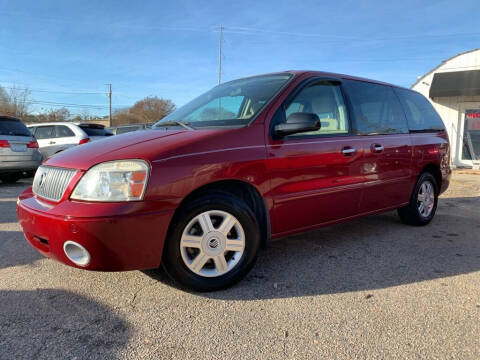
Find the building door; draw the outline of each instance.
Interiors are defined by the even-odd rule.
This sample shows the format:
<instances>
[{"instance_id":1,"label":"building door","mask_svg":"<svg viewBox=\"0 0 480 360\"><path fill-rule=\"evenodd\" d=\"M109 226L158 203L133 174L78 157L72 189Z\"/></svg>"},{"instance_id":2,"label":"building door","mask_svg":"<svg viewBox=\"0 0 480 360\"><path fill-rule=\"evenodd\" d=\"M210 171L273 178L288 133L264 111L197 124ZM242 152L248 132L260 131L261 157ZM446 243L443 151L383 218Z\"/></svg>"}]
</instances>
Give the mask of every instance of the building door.
<instances>
[{"instance_id":1,"label":"building door","mask_svg":"<svg viewBox=\"0 0 480 360\"><path fill-rule=\"evenodd\" d=\"M472 161L472 165L480 165L480 108L475 110L466 110L465 115L463 133L462 160Z\"/></svg>"}]
</instances>

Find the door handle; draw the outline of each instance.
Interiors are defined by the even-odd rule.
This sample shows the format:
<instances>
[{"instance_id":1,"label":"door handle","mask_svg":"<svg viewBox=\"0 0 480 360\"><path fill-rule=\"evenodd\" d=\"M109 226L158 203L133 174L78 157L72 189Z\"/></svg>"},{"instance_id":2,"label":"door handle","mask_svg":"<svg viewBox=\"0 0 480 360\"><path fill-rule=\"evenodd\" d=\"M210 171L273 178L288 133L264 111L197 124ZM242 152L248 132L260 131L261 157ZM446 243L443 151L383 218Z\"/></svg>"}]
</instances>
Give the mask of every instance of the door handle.
<instances>
[{"instance_id":1,"label":"door handle","mask_svg":"<svg viewBox=\"0 0 480 360\"><path fill-rule=\"evenodd\" d=\"M352 147L344 147L342 150L342 154L346 156L350 156L356 153L356 149Z\"/></svg>"},{"instance_id":2,"label":"door handle","mask_svg":"<svg viewBox=\"0 0 480 360\"><path fill-rule=\"evenodd\" d=\"M54 141L50 141L49 144L56 144L56 142Z\"/></svg>"},{"instance_id":3,"label":"door handle","mask_svg":"<svg viewBox=\"0 0 480 360\"><path fill-rule=\"evenodd\" d=\"M378 144L372 144L371 149L372 152L377 153L381 153L384 149L384 147L382 145Z\"/></svg>"}]
</instances>

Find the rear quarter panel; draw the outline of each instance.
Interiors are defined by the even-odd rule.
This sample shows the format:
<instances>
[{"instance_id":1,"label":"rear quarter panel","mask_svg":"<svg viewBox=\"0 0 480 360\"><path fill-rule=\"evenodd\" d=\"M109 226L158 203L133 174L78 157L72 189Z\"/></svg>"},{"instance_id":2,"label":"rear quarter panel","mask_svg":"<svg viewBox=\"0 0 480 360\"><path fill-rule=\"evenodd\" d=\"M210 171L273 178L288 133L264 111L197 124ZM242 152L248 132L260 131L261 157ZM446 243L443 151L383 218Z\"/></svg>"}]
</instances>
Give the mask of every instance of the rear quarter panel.
<instances>
[{"instance_id":1,"label":"rear quarter panel","mask_svg":"<svg viewBox=\"0 0 480 360\"><path fill-rule=\"evenodd\" d=\"M412 166L413 170L412 183L412 189L419 175L426 166L433 165L439 169L441 174L440 193L444 192L448 188L451 176L450 157L450 147L446 132L437 132L433 133L423 133L411 134L413 157Z\"/></svg>"}]
</instances>

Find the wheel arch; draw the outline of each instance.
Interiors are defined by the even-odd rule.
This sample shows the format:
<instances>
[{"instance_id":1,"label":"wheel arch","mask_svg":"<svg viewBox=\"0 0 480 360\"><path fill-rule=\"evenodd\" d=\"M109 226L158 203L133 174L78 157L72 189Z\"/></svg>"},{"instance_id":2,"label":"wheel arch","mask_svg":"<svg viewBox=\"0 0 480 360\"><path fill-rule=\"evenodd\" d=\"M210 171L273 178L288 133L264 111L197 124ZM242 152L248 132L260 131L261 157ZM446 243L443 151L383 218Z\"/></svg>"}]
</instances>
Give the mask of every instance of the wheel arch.
<instances>
[{"instance_id":1,"label":"wheel arch","mask_svg":"<svg viewBox=\"0 0 480 360\"><path fill-rule=\"evenodd\" d=\"M434 163L430 163L426 165L425 165L419 175L419 176L423 173L428 172L432 174L437 182L438 190L439 191L440 191L442 184L442 174L438 165Z\"/></svg>"},{"instance_id":2,"label":"wheel arch","mask_svg":"<svg viewBox=\"0 0 480 360\"><path fill-rule=\"evenodd\" d=\"M170 223L168 232L169 234L173 223L179 215L183 208L190 202L197 198L210 192L226 192L243 199L254 213L258 221L260 228L262 246L266 246L270 239L271 233L271 228L269 212L265 200L261 195L258 189L253 185L245 181L234 179L224 179L205 184L193 190L181 201L174 214Z\"/></svg>"}]
</instances>

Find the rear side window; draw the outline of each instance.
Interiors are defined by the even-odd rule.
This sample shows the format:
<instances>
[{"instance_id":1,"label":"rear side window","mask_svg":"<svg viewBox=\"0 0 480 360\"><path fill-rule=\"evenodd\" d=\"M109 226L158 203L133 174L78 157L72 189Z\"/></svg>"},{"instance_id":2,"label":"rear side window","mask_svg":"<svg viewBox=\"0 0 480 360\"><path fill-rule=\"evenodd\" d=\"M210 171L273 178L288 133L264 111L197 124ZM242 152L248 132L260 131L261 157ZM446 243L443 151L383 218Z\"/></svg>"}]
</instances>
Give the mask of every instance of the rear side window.
<instances>
[{"instance_id":1,"label":"rear side window","mask_svg":"<svg viewBox=\"0 0 480 360\"><path fill-rule=\"evenodd\" d=\"M395 91L401 102L407 116L408 125L411 132L434 131L441 131L446 129L440 117L431 104L423 95L414 91L396 88Z\"/></svg>"},{"instance_id":2,"label":"rear side window","mask_svg":"<svg viewBox=\"0 0 480 360\"><path fill-rule=\"evenodd\" d=\"M389 86L352 80L346 80L344 84L352 104L355 122L355 132L359 135L389 134L408 133L408 127L404 112L392 88Z\"/></svg>"},{"instance_id":3,"label":"rear side window","mask_svg":"<svg viewBox=\"0 0 480 360\"><path fill-rule=\"evenodd\" d=\"M31 136L31 134L29 130L20 120L14 119L4 118L0 118L0 135L23 136Z\"/></svg>"},{"instance_id":4,"label":"rear side window","mask_svg":"<svg viewBox=\"0 0 480 360\"><path fill-rule=\"evenodd\" d=\"M38 139L44 139L55 138L55 130L54 126L40 126L36 128L35 133L35 137Z\"/></svg>"},{"instance_id":5,"label":"rear side window","mask_svg":"<svg viewBox=\"0 0 480 360\"><path fill-rule=\"evenodd\" d=\"M110 136L114 134L110 132L110 131L104 128L96 127L84 126L80 126L81 129L89 136Z\"/></svg>"},{"instance_id":6,"label":"rear side window","mask_svg":"<svg viewBox=\"0 0 480 360\"><path fill-rule=\"evenodd\" d=\"M60 138L65 137L74 137L75 135L71 129L66 126L62 125L57 125L59 126L55 126L56 130L56 137Z\"/></svg>"}]
</instances>

